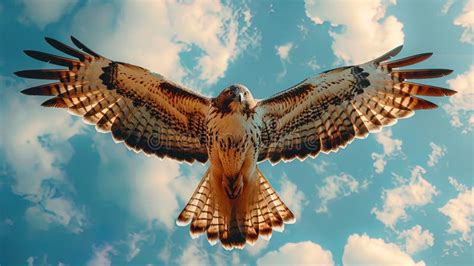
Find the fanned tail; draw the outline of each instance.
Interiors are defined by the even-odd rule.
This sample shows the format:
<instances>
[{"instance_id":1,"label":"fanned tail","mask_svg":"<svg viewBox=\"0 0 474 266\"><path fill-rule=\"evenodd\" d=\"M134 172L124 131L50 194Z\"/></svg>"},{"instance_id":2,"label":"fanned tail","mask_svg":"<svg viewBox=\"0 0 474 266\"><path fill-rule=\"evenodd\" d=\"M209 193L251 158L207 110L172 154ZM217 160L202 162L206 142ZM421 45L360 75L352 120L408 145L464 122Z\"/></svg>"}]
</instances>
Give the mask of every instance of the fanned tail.
<instances>
[{"instance_id":1,"label":"fanned tail","mask_svg":"<svg viewBox=\"0 0 474 266\"><path fill-rule=\"evenodd\" d=\"M226 204L219 204L216 199L217 192L212 188L211 175L208 170L187 204L177 219L177 224L183 226L190 224L190 233L193 239L206 232L208 240L211 245L215 245L219 239L225 249L230 250L234 248L243 249L246 243L253 245L260 236L268 240L271 236L273 230L279 231L283 231L285 223L290 224L295 222L294 216L287 206L283 203L261 171L257 168L255 175L255 187L248 186L249 192L248 197L238 198L230 205L230 209L225 209Z\"/></svg>"}]
</instances>

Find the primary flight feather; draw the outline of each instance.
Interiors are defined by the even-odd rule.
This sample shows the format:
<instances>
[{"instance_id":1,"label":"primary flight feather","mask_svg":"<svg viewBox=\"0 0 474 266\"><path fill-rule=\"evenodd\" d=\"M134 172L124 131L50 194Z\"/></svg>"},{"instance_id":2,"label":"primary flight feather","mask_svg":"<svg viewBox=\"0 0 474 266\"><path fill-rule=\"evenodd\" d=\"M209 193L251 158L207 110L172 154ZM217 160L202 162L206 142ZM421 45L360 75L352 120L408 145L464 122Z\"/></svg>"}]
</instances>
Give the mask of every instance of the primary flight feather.
<instances>
[{"instance_id":1,"label":"primary flight feather","mask_svg":"<svg viewBox=\"0 0 474 266\"><path fill-rule=\"evenodd\" d=\"M123 142L128 148L146 153L192 163L196 161L203 163L209 161L209 168L177 220L178 225L190 225L191 236L196 237L206 232L210 243L215 244L219 240L226 249L243 248L246 243L253 244L261 236L268 239L274 230L281 231L285 223L293 223L295 219L293 214L281 200L256 164L267 159L274 164L282 160L303 159L307 157L338 150L358 138L364 138L369 134L413 114L414 110L436 108L435 104L415 96L452 96L456 91L407 81L411 79L437 78L453 72L445 69L398 69L426 60L432 53L420 54L392 61L387 61L400 52L402 45L378 58L364 64L333 69L307 79L291 88L264 100L255 100L249 90L243 85L233 85L226 88L215 98L205 97L146 69L125 63L110 60L94 52L72 36L72 41L80 51L51 38L45 38L50 45L73 58L28 50L26 54L38 60L67 67L67 69L46 69L18 71L15 75L25 78L57 80L59 81L22 90L25 95L55 96L43 102L42 106L65 108L92 124L101 132L110 132L116 142Z\"/></svg>"}]
</instances>

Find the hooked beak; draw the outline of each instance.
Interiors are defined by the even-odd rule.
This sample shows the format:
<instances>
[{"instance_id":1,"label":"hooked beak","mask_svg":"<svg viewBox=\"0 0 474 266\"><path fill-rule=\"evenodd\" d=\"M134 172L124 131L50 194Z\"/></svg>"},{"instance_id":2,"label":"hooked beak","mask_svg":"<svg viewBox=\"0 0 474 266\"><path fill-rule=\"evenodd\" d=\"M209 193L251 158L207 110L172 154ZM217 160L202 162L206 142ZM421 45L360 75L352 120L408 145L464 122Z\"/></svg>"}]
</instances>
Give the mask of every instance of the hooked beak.
<instances>
[{"instance_id":1,"label":"hooked beak","mask_svg":"<svg viewBox=\"0 0 474 266\"><path fill-rule=\"evenodd\" d=\"M243 93L239 93L238 95L238 99L239 103L242 103L244 99L244 97Z\"/></svg>"}]
</instances>

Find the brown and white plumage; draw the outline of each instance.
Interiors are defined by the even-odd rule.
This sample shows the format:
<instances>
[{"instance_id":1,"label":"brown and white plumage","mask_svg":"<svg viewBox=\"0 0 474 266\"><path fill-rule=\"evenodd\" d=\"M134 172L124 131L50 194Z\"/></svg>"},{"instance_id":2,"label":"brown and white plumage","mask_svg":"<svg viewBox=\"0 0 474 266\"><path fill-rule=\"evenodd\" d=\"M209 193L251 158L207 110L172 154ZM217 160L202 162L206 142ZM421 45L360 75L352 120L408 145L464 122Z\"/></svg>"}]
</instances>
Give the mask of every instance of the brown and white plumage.
<instances>
[{"instance_id":1,"label":"brown and white plumage","mask_svg":"<svg viewBox=\"0 0 474 266\"><path fill-rule=\"evenodd\" d=\"M72 41L80 50L75 49L53 39L45 38L50 45L73 58L27 50L26 54L38 60L66 67L67 69L28 70L16 72L18 76L26 78L59 80L52 83L27 89L22 92L28 95L54 96L41 105L48 107L67 108L71 113L82 116L85 122L92 124L101 132L110 132L116 142L124 142L129 149L188 162L209 162L209 168L177 220L178 225L190 225L190 233L193 238L206 233L210 243L215 244L219 240L226 249L243 248L246 243L253 244L261 236L268 239L274 230L281 231L285 223L294 223L295 216L280 199L268 181L257 167L257 163L267 159L274 163L284 160L318 155L321 151L327 153L346 146L356 138L364 138L369 134L413 114L415 110L433 108L437 105L415 96L451 96L455 91L428 85L413 83L407 80L440 77L449 74L451 70L439 69L398 69L423 61L432 55L427 53L387 62L401 50L401 46L374 60L364 64L333 69L307 79L293 87L267 99L259 101L254 100L249 90L241 85L234 85L224 89L217 97L211 99L198 94L159 75L137 66L110 60L94 52L72 37Z\"/></svg>"}]
</instances>

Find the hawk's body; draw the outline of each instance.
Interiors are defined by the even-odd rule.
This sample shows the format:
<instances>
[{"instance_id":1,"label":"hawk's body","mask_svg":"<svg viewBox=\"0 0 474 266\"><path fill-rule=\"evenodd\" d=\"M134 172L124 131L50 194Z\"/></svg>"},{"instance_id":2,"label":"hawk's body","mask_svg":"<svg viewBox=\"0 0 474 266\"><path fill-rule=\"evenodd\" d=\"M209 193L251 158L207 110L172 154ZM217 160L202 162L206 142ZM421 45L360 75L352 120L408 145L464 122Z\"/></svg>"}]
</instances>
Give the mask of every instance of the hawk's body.
<instances>
[{"instance_id":1,"label":"hawk's body","mask_svg":"<svg viewBox=\"0 0 474 266\"><path fill-rule=\"evenodd\" d=\"M421 54L393 61L386 61L401 51L399 47L368 63L330 70L308 79L283 92L264 100L254 100L249 90L241 85L234 85L224 89L216 98L207 98L147 70L133 65L112 61L95 53L73 37L72 40L84 53L55 40L47 38L47 42L59 50L78 59L68 58L35 51L25 51L28 55L39 60L68 67L64 69L27 70L17 72L17 76L40 79L56 79L60 81L23 90L24 94L56 96L43 103L44 106L67 108L70 112L82 116L86 122L96 125L97 131L111 132L115 141L125 143L130 149L187 162L209 162L209 168L177 220L179 226L191 223L190 228L193 237L206 232L209 242L216 243L218 238L225 248L241 248L247 243L253 244L259 236L270 237L273 230L282 230L284 223L294 222L294 215L279 198L267 180L257 167L257 163L267 159L274 163L284 160L318 155L320 151L327 153L346 146L356 138L364 138L369 134L413 114L414 110L434 108L435 104L419 98L414 95L439 96L453 95L454 91L437 87L409 82L406 80L441 77L452 72L444 69L422 69L402 70L398 68L421 62L432 54Z\"/></svg>"}]
</instances>

